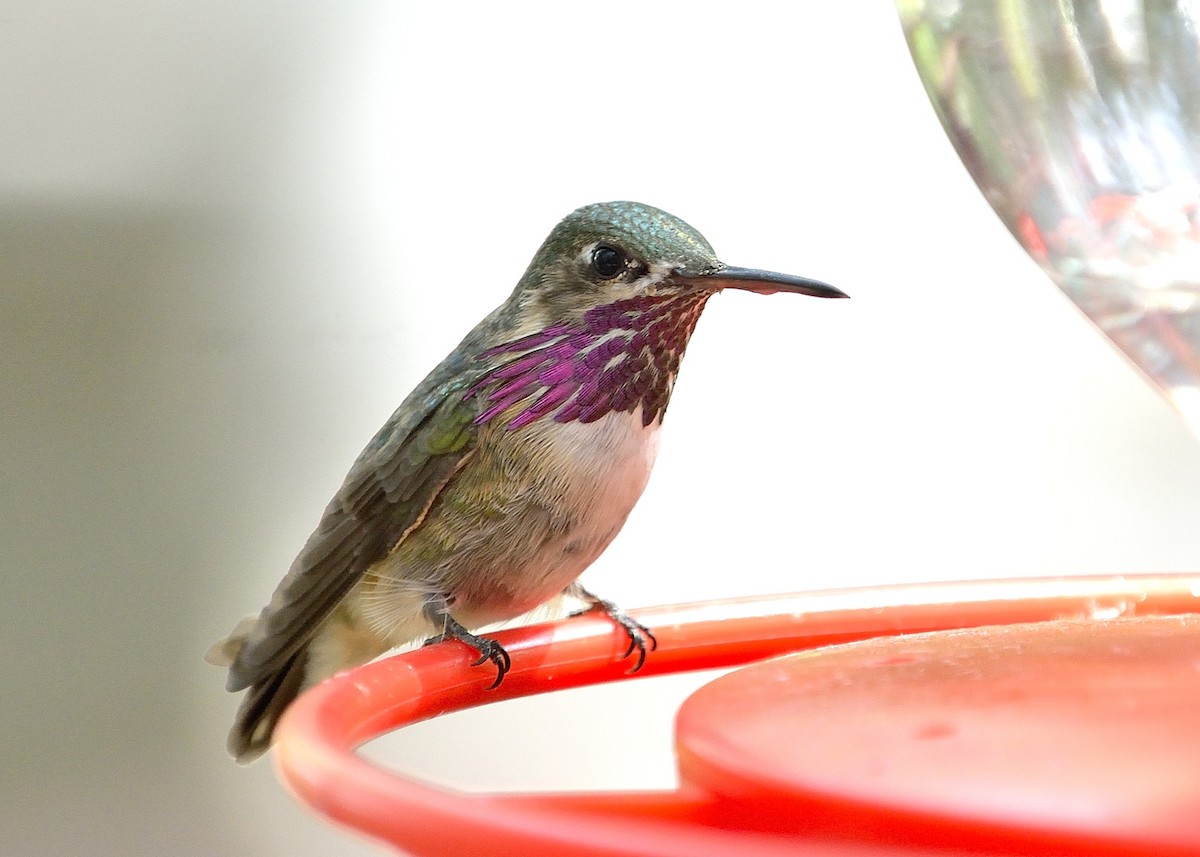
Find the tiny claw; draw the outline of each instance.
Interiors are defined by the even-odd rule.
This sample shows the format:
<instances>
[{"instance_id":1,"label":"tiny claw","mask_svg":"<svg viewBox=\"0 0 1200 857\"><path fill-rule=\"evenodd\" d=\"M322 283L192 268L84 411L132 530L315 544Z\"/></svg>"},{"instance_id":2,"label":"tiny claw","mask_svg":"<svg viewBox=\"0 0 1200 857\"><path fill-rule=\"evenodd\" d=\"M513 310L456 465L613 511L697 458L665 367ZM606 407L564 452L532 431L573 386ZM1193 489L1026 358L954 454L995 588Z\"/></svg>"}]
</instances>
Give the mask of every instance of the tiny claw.
<instances>
[{"instance_id":1,"label":"tiny claw","mask_svg":"<svg viewBox=\"0 0 1200 857\"><path fill-rule=\"evenodd\" d=\"M622 658L627 658L637 649L637 662L627 671L627 675L638 672L644 665L648 652L657 649L657 640L651 631L645 626L631 619L627 624L614 617L612 618L617 621L630 637L630 643Z\"/></svg>"},{"instance_id":2,"label":"tiny claw","mask_svg":"<svg viewBox=\"0 0 1200 857\"><path fill-rule=\"evenodd\" d=\"M479 655L478 659L472 662L471 666L476 667L490 661L497 669L496 679L487 689L492 690L499 686L511 668L511 657L504 647L492 639L471 634L462 625L445 616L447 629L443 632L427 639L422 645L426 646L454 639L476 650Z\"/></svg>"},{"instance_id":3,"label":"tiny claw","mask_svg":"<svg viewBox=\"0 0 1200 857\"><path fill-rule=\"evenodd\" d=\"M462 640L479 651L480 657L472 663L472 666L480 666L489 660L497 667L497 676L495 680L487 689L491 690L497 688L511 668L511 657L504 648L493 640L476 636L473 641Z\"/></svg>"},{"instance_id":4,"label":"tiny claw","mask_svg":"<svg viewBox=\"0 0 1200 857\"><path fill-rule=\"evenodd\" d=\"M657 639L650 629L630 616L613 602L591 596L595 606L601 610L615 623L625 631L629 639L629 644L621 659L628 658L637 650L637 662L628 670L627 674L637 673L644 665L648 652L657 649Z\"/></svg>"}]
</instances>

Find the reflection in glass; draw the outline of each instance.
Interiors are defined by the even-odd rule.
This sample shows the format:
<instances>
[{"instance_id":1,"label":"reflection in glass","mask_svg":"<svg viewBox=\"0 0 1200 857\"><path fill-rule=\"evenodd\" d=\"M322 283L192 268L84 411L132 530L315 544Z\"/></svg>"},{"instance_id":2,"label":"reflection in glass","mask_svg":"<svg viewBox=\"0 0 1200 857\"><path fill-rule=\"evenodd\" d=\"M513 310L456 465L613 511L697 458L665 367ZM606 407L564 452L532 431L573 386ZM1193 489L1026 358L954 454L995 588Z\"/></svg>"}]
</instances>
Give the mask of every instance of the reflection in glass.
<instances>
[{"instance_id":1,"label":"reflection in glass","mask_svg":"<svg viewBox=\"0 0 1200 857\"><path fill-rule=\"evenodd\" d=\"M902 23L919 74L945 128L972 177L1013 234L1063 291L1170 397L1200 436L1200 4L1190 2L1039 0L898 0Z\"/></svg>"}]
</instances>

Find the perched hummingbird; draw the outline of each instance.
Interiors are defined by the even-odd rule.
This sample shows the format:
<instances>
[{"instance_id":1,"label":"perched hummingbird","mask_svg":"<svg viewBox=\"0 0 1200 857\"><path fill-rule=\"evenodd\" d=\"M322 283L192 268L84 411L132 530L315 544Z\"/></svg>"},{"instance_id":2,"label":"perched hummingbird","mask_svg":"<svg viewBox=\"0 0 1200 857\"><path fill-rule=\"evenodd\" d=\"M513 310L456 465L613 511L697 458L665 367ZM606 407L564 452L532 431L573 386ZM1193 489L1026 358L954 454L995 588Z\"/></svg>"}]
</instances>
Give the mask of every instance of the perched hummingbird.
<instances>
[{"instance_id":1,"label":"perched hummingbird","mask_svg":"<svg viewBox=\"0 0 1200 857\"><path fill-rule=\"evenodd\" d=\"M725 288L843 298L845 293L815 280L724 265L697 230L666 212L635 202L613 202L582 207L564 218L545 240L507 301L490 313L408 396L362 452L267 606L211 649L208 660L228 668L227 690L247 690L229 737L229 752L244 763L268 749L277 719L298 693L338 671L366 662L391 648L423 638L460 640L496 667L498 685L511 663L501 645L470 630L514 618L565 592L602 609L626 630L639 669L654 636L613 604L588 593L575 581L617 535L648 481L662 421L686 345L709 297Z\"/></svg>"}]
</instances>

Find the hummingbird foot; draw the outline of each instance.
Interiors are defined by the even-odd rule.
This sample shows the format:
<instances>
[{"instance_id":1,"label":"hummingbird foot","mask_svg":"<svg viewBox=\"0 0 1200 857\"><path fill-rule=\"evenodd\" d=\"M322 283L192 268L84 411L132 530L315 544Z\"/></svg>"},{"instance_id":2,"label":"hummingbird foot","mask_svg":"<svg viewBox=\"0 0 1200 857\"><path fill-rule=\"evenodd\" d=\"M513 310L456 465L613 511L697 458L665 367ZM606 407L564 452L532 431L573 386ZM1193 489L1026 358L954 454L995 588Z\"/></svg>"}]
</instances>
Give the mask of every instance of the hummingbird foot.
<instances>
[{"instance_id":1,"label":"hummingbird foot","mask_svg":"<svg viewBox=\"0 0 1200 857\"><path fill-rule=\"evenodd\" d=\"M497 669L496 680L487 688L491 690L497 688L511 668L511 657L501 644L491 639L473 634L447 614L442 614L440 620L444 628L443 632L426 640L423 645L427 646L450 640L457 640L476 650L480 657L470 665L479 666L490 661Z\"/></svg>"},{"instance_id":2,"label":"hummingbird foot","mask_svg":"<svg viewBox=\"0 0 1200 857\"><path fill-rule=\"evenodd\" d=\"M569 588L568 593L590 603L588 610L600 610L625 631L629 639L629 644L621 659L629 658L636 650L637 654L637 661L626 673L631 674L638 672L644 665L648 652L657 649L657 639L649 628L631 617L621 608L613 602L596 596L577 582Z\"/></svg>"}]
</instances>

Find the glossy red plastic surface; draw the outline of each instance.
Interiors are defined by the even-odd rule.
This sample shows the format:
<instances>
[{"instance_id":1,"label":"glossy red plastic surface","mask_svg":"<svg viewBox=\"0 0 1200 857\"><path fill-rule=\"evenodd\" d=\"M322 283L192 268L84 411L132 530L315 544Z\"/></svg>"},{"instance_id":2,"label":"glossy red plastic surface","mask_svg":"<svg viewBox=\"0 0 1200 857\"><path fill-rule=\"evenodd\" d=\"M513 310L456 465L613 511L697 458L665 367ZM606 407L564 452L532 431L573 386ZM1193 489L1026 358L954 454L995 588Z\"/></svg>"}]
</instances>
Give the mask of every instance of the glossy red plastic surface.
<instances>
[{"instance_id":1,"label":"glossy red plastic surface","mask_svg":"<svg viewBox=\"0 0 1200 857\"><path fill-rule=\"evenodd\" d=\"M775 659L718 678L688 698L677 719L681 779L722 799L730 807L744 807L759 827L811 835L825 825L837 831L854 818L857 838L878 843L968 846L981 842L1005 854L1145 853L1200 854L1200 615L1128 617L1104 621L1061 620L873 640Z\"/></svg>"},{"instance_id":2,"label":"glossy red plastic surface","mask_svg":"<svg viewBox=\"0 0 1200 857\"><path fill-rule=\"evenodd\" d=\"M595 614L496 634L512 655L514 667L499 690L487 691L491 672L470 668L470 650L453 642L398 655L331 679L296 701L280 725L274 755L280 774L302 801L331 818L417 855L708 855L1123 854L1200 854L1200 823L1200 742L1192 726L1200 697L1200 630L1188 613L1200 612L1200 576L1143 576L921 585L743 600L638 611L660 640L640 676L742 664L790 652L805 653L724 676L697 692L680 711L677 738L682 784L678 791L528 795L472 794L438 788L380 769L354 753L354 747L386 731L450 711L527 694L625 678L624 633Z\"/></svg>"}]
</instances>

